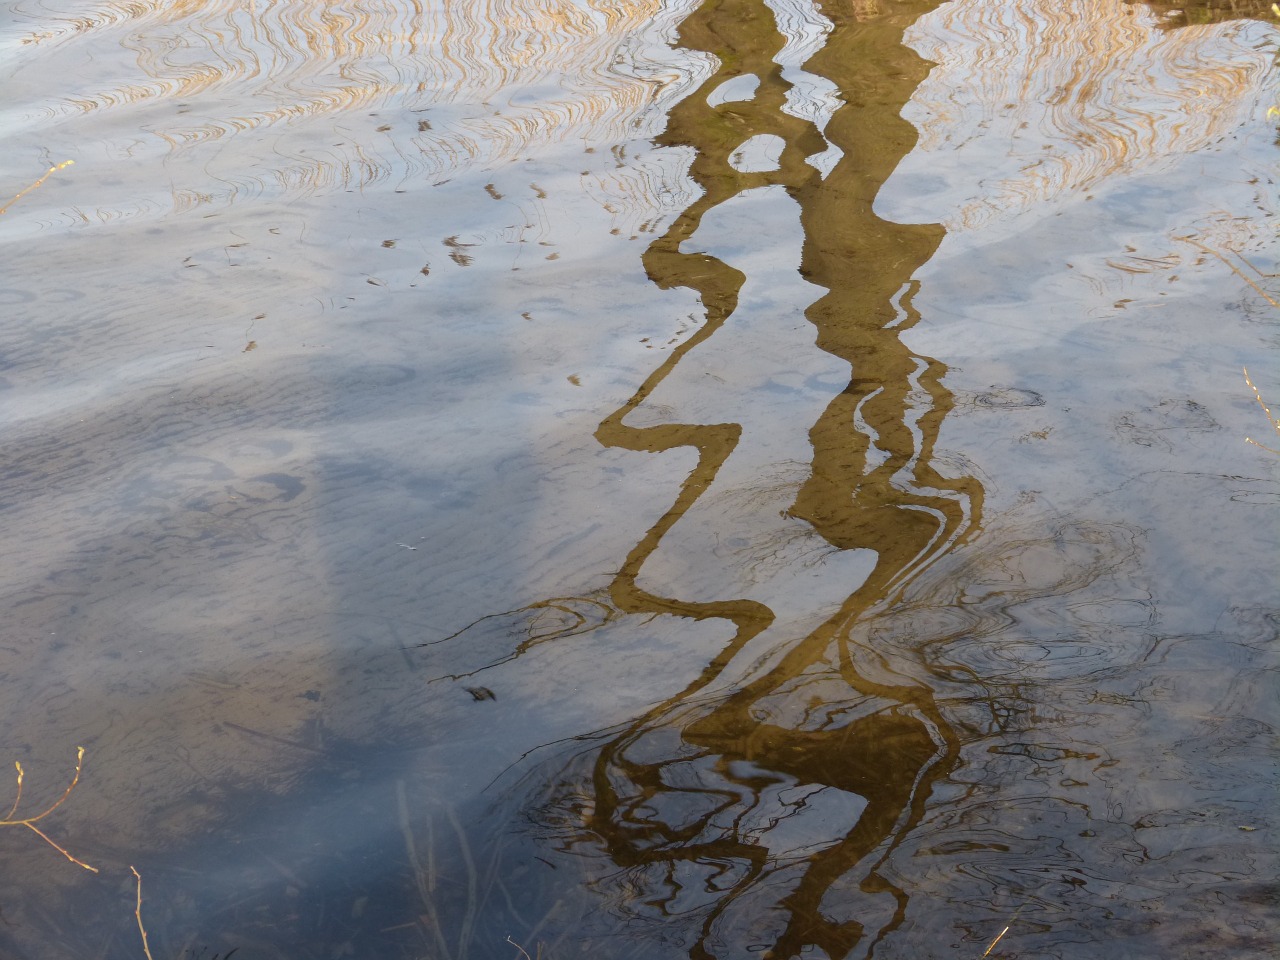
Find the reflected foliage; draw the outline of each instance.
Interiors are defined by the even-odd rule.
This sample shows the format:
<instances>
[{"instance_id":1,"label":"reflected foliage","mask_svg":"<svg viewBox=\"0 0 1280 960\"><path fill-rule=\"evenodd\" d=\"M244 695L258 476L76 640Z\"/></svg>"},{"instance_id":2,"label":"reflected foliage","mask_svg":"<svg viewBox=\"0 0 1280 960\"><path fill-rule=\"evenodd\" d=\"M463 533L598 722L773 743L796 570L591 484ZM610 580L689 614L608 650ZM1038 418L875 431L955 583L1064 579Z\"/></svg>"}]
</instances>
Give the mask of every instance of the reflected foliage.
<instances>
[{"instance_id":1,"label":"reflected foliage","mask_svg":"<svg viewBox=\"0 0 1280 960\"><path fill-rule=\"evenodd\" d=\"M1263 20L1270 20L1271 0L1188 0L1188 2L1170 3L1163 0L1144 3L1166 19L1162 26L1172 28L1194 24L1214 23L1247 18Z\"/></svg>"}]
</instances>

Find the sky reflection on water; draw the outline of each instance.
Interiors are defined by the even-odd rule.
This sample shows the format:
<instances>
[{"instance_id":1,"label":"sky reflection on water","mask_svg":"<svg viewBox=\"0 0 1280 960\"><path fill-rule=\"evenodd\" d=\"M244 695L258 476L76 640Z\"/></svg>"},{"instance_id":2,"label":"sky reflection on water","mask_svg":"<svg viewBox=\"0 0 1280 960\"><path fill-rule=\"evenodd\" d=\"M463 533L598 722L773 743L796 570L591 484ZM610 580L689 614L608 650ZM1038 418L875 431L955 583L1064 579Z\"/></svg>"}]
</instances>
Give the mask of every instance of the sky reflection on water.
<instances>
[{"instance_id":1,"label":"sky reflection on water","mask_svg":"<svg viewBox=\"0 0 1280 960\"><path fill-rule=\"evenodd\" d=\"M15 557L4 577L5 755L24 764L24 811L59 796L81 743L85 775L47 829L102 874L87 875L24 830L1 831L0 952L16 957L141 957L130 863L142 872L145 916L155 957L513 957L516 943L552 957L977 956L1008 926L992 957L1270 956L1275 949L1276 457L1243 441L1267 428L1239 369L1248 364L1265 396L1280 396L1276 367L1275 28L1256 17L1177 27L1140 3L1073 3L547 0L536 3L89 3L72 15L24 0L6 7L3 197L75 159L0 215L5 451L2 524Z\"/></svg>"}]
</instances>

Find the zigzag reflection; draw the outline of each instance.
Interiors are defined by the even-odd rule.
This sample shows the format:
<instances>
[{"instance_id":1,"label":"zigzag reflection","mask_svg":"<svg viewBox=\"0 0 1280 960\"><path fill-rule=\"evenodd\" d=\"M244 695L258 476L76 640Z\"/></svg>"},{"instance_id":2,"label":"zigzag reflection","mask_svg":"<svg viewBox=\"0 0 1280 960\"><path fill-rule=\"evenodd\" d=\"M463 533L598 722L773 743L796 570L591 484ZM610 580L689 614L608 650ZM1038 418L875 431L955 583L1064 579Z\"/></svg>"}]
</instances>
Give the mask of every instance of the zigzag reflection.
<instances>
[{"instance_id":1,"label":"zigzag reflection","mask_svg":"<svg viewBox=\"0 0 1280 960\"><path fill-rule=\"evenodd\" d=\"M912 274L936 251L942 228L884 222L871 209L877 190L916 139L899 112L928 67L900 44L903 29L933 4L884 4L874 13L829 0L816 7L828 21L826 41L802 66L815 81L833 83L844 103L828 117L795 108L794 83L777 61L788 39L780 27L794 11L762 0L708 0L680 26L680 45L716 55L721 67L673 111L661 145L695 149L690 175L704 192L644 254L649 277L662 288L687 287L699 295L707 318L596 431L603 445L658 454L690 446L699 456L672 505L628 554L607 592L615 615L661 615L731 622L734 634L689 685L624 728L601 733L552 775L545 764L524 781L538 794L529 807L553 844L585 861L589 884L615 914L654 921L694 959L741 953L742 946L772 957L796 957L812 946L842 958L874 932L871 945L902 922L908 895L877 873L877 866L918 823L934 783L954 767L959 744L928 688L855 647L853 624L890 608L911 579L966 538L977 522L983 490L973 478L947 479L933 466L933 444L952 403L939 361L913 354L899 337L915 321ZM804 229L799 274L788 281L812 291L801 325L826 367L852 366L847 385L791 432L807 431L813 458L802 476L760 496L784 498L781 518L758 521L778 538L809 537L826 550L807 575L826 582L812 609L786 613L757 598L726 593L688 600L690 590L656 585L655 559L693 541L718 517L711 503L737 477L763 485L795 462L758 433L777 429L777 415L726 422L663 422L670 407L656 401L697 358L744 334L733 325L744 315L752 276L718 256L690 249L725 205L781 200L784 192ZM734 155L744 141L767 133L785 142L775 170L745 171ZM773 541L746 554L788 590ZM760 82L749 100L710 96L728 81L750 74ZM867 556L855 590L838 556ZM530 635L516 655L561 633ZM761 577L735 572L736 580L757 584Z\"/></svg>"}]
</instances>

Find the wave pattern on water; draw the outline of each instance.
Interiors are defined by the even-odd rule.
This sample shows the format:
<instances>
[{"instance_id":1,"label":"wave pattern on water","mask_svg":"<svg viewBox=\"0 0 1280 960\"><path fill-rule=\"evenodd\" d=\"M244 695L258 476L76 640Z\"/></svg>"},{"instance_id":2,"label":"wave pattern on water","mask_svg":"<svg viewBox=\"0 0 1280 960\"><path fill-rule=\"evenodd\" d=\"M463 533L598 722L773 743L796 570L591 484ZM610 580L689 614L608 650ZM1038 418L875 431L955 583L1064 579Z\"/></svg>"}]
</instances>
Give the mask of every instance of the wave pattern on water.
<instances>
[{"instance_id":1,"label":"wave pattern on water","mask_svg":"<svg viewBox=\"0 0 1280 960\"><path fill-rule=\"evenodd\" d=\"M321 5L267 0L222 0L211 3L104 3L73 18L33 5L18 8L16 22L21 24L5 126L32 131L67 125L78 134L68 147L89 142L112 160L161 159L173 183L161 194L153 184L129 184L147 196L120 199L60 220L98 221L179 211L266 194L288 197L416 179L441 180L463 165L501 163L518 158L536 144L623 139L645 115L659 116L672 94L700 67L695 59L678 68L646 57L642 28L661 30L674 14L661 0L414 1L352 0ZM132 112L138 134L122 139L120 111ZM113 47L131 52L133 65L94 54ZM315 151L317 123L331 127L327 149ZM226 152L224 140L252 137L253 146ZM72 93L53 77L77 77ZM258 161L246 167L243 154L252 151Z\"/></svg>"},{"instance_id":2,"label":"wave pattern on water","mask_svg":"<svg viewBox=\"0 0 1280 960\"><path fill-rule=\"evenodd\" d=\"M944 324L941 226L889 220L872 210L897 163L929 162L900 111L918 85L953 115L926 121L929 148L991 153L993 200L956 225L981 224L1209 135L1199 101L1159 99L1177 64L1210 62L1213 40L1178 40L1100 1L1067 9L1117 17L1113 36L1032 6L960 1L925 20L957 42L932 80L901 34L933 2L781 0L450 2L90 2L78 21L27 2L5 112L28 154L74 146L93 157L24 197L0 228L158 219L157 230L66 231L4 246L18 287L0 290L5 436L4 532L24 553L5 581L9 744L87 741L97 802L62 812L82 836L112 837L118 862L189 839L170 890L147 905L154 931L207 930L210 944L288 957L497 955L484 936L509 928L536 952L545 929L555 957L883 956L942 949L974 956L1015 915L1005 952L1065 957L1162 956L1217 923L1258 923L1275 902L1275 855L1234 797L1265 813L1279 616L1232 552L1277 500L1275 483L1180 472L1218 422L1190 398L1119 404L1105 393L1140 348L1129 345L1112 368L1066 341L1024 354L968 323L953 342L924 337ZM30 922L47 889L24 864L1 897L0 954L41 957L137 956L130 915L108 885L99 924L79 910ZM1053 278L1033 258L1075 250L1043 235L1010 267L963 270L952 310L983 304L981 282ZM1053 160L1010 174L1025 158L966 130L1041 117ZM593 202L613 217L572 223L585 247L648 234L645 254L536 255ZM1150 55L1149 111L1101 115L1126 103L1109 47ZM678 47L658 68L646 45L679 15ZM89 944L8 949L72 924ZM1266 229L1258 219L1214 221L1225 245ZM1171 271L1178 258L1118 260L1122 276ZM1266 955L1242 937L1202 941L1222 955ZM236 202L222 223L171 215ZM529 234L522 274L496 259ZM783 147L756 165L737 160L751 143ZM320 210L294 200L367 187ZM76 76L69 99L47 95L53 75ZM244 804L247 782L279 796ZM192 939L163 955L209 955ZM204 832L233 815L248 831ZM380 278L406 273L395 301Z\"/></svg>"},{"instance_id":3,"label":"wave pattern on water","mask_svg":"<svg viewBox=\"0 0 1280 960\"><path fill-rule=\"evenodd\" d=\"M1158 170L1163 158L1197 151L1232 132L1258 104L1240 92L1261 89L1261 79L1274 69L1274 47L1261 41L1273 30L1255 21L1164 30L1150 9L1120 0L1032 0L1028 3L995 4L977 0L955 0L922 17L907 33L907 42L923 56L940 64L919 87L905 113L920 129L921 143L908 167L921 182L911 181L920 209L952 208L947 228L976 228L994 219L1009 218L1039 202L1081 195L1116 174ZM954 198L933 196L927 182L929 155L945 151L961 154L963 166L978 175L966 195Z\"/></svg>"}]
</instances>

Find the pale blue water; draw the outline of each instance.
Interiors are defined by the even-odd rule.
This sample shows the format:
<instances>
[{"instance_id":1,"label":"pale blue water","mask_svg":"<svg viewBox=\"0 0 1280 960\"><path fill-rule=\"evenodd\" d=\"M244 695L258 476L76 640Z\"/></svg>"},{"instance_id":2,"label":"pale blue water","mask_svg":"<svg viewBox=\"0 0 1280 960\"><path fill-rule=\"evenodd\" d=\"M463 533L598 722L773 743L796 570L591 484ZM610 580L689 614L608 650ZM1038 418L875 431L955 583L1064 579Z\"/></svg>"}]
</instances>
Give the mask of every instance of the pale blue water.
<instances>
[{"instance_id":1,"label":"pale blue water","mask_svg":"<svg viewBox=\"0 0 1280 960\"><path fill-rule=\"evenodd\" d=\"M1280 439L1243 376L1280 404L1275 24L1253 17L1166 30L1148 7L1105 1L839 5L808 0L535 0L38 4L0 2L0 425L0 527L10 555L0 580L0 756L23 764L22 820L58 800L86 748L76 789L39 827L92 874L16 822L0 833L0 957L145 957L139 914L155 959L567 957L982 957L1019 957L1271 957L1277 948L1276 742L1278 468Z\"/></svg>"}]
</instances>

